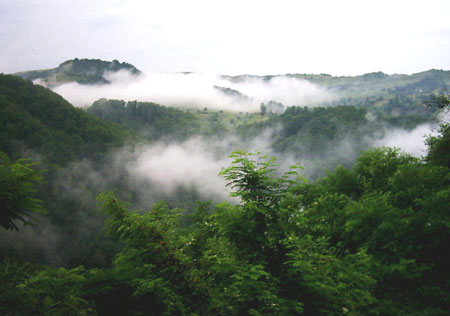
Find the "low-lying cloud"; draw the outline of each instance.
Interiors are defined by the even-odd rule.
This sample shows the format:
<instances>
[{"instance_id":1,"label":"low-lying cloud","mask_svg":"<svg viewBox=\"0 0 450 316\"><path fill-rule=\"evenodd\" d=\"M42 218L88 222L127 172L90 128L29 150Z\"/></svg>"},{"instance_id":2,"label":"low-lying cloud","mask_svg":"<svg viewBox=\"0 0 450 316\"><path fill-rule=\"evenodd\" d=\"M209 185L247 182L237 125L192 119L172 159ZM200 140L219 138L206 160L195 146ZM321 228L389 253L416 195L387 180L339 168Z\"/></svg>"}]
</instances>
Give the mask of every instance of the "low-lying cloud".
<instances>
[{"instance_id":1,"label":"low-lying cloud","mask_svg":"<svg viewBox=\"0 0 450 316\"><path fill-rule=\"evenodd\" d=\"M310 157L308 153L276 152L271 145L279 130L275 128L268 128L255 138L243 140L233 136L225 137L221 140L216 139L192 138L184 142L160 142L152 144L129 145L109 153L106 158L109 163L101 164L86 160L73 162L59 171L55 178L55 192L68 205L73 204L77 207L65 211L70 213L72 218L79 223L71 234L81 241L94 238L100 234L104 221L102 214L98 213L95 198L99 193L111 191L116 193L125 201L130 202L130 208L143 212L150 210L153 204L161 200L167 201L170 207L192 205L194 201L184 201L187 197L178 194L197 192L190 198L216 203L224 200L239 204L239 199L230 197L230 188L226 186L226 180L219 173L222 168L230 166L231 162L229 155L232 150L240 149L251 152L260 151L264 154L278 157L277 162L281 171L299 161L306 168L300 173L308 178L314 179L324 174L326 169L331 170L340 163L350 167L358 156L358 147L355 139L348 137L326 149L320 158ZM30 256L41 256L43 260L56 266L68 264L70 252L61 253L63 238L66 234L48 221L44 221L36 230L31 228L21 229L22 233L5 232L0 236L5 240L10 240L27 250ZM432 125L422 125L411 131L397 129L384 131L386 136L370 142L376 145L396 146L409 153L419 156L424 154L424 135L436 133ZM76 242L70 247L78 247Z\"/></svg>"},{"instance_id":2,"label":"low-lying cloud","mask_svg":"<svg viewBox=\"0 0 450 316\"><path fill-rule=\"evenodd\" d=\"M232 160L229 156L233 150L241 150L251 152L259 151L270 156L277 156L281 171L286 169L296 162L292 153L280 155L272 150L271 145L274 130L268 128L259 136L245 141L230 135L220 140L216 138L210 139L195 137L182 142L159 142L151 144L142 144L126 146L109 154L107 159L109 164L99 165L87 160L74 162L59 172L58 185L60 194L67 198L82 201L87 207L95 201L95 196L102 192L114 190L118 187L122 187L121 191L117 192L127 201L127 194L132 193L133 207L140 210L147 210L155 203L161 200L167 200L176 202L171 206L176 206L177 195L181 189L196 193L196 198L200 200L218 202L225 201L240 202L230 196L230 188L226 186L227 182L219 173L222 169L231 165Z\"/></svg>"},{"instance_id":3,"label":"low-lying cloud","mask_svg":"<svg viewBox=\"0 0 450 316\"><path fill-rule=\"evenodd\" d=\"M138 149L133 153L131 161L127 163L126 168L131 178L135 181L143 184L147 183L151 183L160 190L169 195L173 194L179 186L190 187L194 187L204 199L217 198L223 200L228 198L229 191L225 189L226 182L223 177L219 175L221 168L228 165L230 161L226 156L214 154L214 148L207 148L206 143L198 139L192 139L184 143L178 144L164 144L162 143L150 146L145 146Z\"/></svg>"},{"instance_id":4,"label":"low-lying cloud","mask_svg":"<svg viewBox=\"0 0 450 316\"><path fill-rule=\"evenodd\" d=\"M429 124L422 124L413 129L409 131L404 129L393 129L387 130L385 135L383 138L375 140L374 143L375 146L381 146L396 147L407 153L419 158L426 155L427 146L425 141L428 136L436 136L438 133L438 129L437 125Z\"/></svg>"},{"instance_id":5,"label":"low-lying cloud","mask_svg":"<svg viewBox=\"0 0 450 316\"><path fill-rule=\"evenodd\" d=\"M123 198L132 202L134 208L141 210L147 210L155 203L161 200L178 200L177 195L180 189L191 192L195 191L199 200L211 200L217 202L225 200L232 201L224 177L218 174L222 168L228 166L231 161L229 155L232 145L227 141L213 143L200 138L193 138L184 142L178 143L171 142L167 143L160 142L152 144L143 144L126 146L110 153L107 158L108 164L97 165L93 162L85 160L74 162L59 172L58 185L59 191L64 197L87 203L86 208L90 204L95 204L95 198L100 192L115 191ZM117 192L117 187L123 188ZM132 193L132 197L126 196Z\"/></svg>"},{"instance_id":6,"label":"low-lying cloud","mask_svg":"<svg viewBox=\"0 0 450 316\"><path fill-rule=\"evenodd\" d=\"M274 101L282 103L286 106L318 105L331 100L333 96L330 91L307 81L294 78L282 77L274 77L269 80L265 80L260 77L250 77L246 79L233 82L225 77L210 74L190 73L157 73L143 74L136 77L125 71L113 73L106 73L105 78L112 84L92 85L79 84L75 82L63 84L52 88L54 92L61 95L74 105L80 107L85 107L90 105L95 101L101 98L118 99L129 101L153 102L168 106L202 108L206 107L217 110L255 112L260 110L260 104L265 102ZM229 95L216 87L228 88L240 92L249 98L240 98L235 95Z\"/></svg>"}]
</instances>

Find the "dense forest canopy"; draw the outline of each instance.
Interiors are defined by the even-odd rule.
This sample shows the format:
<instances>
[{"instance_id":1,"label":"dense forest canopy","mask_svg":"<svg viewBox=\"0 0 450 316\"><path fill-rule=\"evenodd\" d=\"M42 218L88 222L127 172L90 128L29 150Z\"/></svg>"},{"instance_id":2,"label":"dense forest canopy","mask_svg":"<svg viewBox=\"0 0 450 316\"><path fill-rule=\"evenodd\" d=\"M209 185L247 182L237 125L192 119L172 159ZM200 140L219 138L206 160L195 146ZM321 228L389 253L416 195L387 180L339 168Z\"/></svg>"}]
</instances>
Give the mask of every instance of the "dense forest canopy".
<instances>
[{"instance_id":1,"label":"dense forest canopy","mask_svg":"<svg viewBox=\"0 0 450 316\"><path fill-rule=\"evenodd\" d=\"M96 158L110 148L123 144L128 133L109 123L88 115L83 110L75 108L60 96L45 88L15 76L0 74L0 92L1 112L0 149L13 156L22 150L31 150L36 152L52 162L63 164L76 159L81 159L85 157Z\"/></svg>"},{"instance_id":2,"label":"dense forest canopy","mask_svg":"<svg viewBox=\"0 0 450 316\"><path fill-rule=\"evenodd\" d=\"M450 171L449 124L442 123L437 133L426 140L426 152L413 156L395 148L377 146L395 130L410 133L422 126L435 126L448 109L448 98L439 95L447 90L447 72L431 71L411 76L393 76L377 73L356 77L332 77L328 75L292 75L334 86L349 93L348 102L311 107L279 104L274 100L261 105L259 112L232 112L202 108L175 108L151 102L99 99L86 109L78 109L52 91L16 76L0 75L0 250L0 314L6 315L448 315L450 284L448 246L450 242ZM90 69L95 77L103 78L103 70L137 69L129 64L75 59L60 66L73 81ZM215 89L234 98L250 98L236 90L218 85ZM240 77L229 77L231 81L244 80ZM403 90L396 80L404 80ZM218 165L219 170L203 168Z\"/></svg>"}]
</instances>

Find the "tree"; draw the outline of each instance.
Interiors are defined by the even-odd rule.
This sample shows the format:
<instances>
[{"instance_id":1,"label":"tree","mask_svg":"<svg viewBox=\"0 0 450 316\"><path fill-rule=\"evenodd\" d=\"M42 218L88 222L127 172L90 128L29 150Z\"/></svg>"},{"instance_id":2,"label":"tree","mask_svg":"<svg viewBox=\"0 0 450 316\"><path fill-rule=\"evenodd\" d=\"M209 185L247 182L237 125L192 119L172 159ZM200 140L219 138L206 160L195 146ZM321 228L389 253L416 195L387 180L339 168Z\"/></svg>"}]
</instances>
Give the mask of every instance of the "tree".
<instances>
[{"instance_id":1,"label":"tree","mask_svg":"<svg viewBox=\"0 0 450 316\"><path fill-rule=\"evenodd\" d=\"M427 139L428 153L426 157L426 161L436 165L446 166L444 167L450 168L450 124L442 124L439 131L439 135L435 136L431 136ZM436 101L437 105L436 105L445 115L450 113L450 101L449 97L445 96L439 96Z\"/></svg>"},{"instance_id":2,"label":"tree","mask_svg":"<svg viewBox=\"0 0 450 316\"><path fill-rule=\"evenodd\" d=\"M371 292L376 281L369 275L370 259L363 250L350 254L338 255L330 244L328 236L314 236L314 232L320 230L323 223L314 223L306 218L302 195L293 195L293 189L306 185L297 174L295 165L281 176L277 176L275 160L257 153L234 152L230 157L235 158L230 167L222 170L221 174L228 180L228 186L235 190L231 195L241 197L242 205L233 206L225 203L217 206L211 217L211 225L216 228L215 237L217 245L208 252L217 261L212 266L218 289L227 289L227 292L219 291L214 294L228 310L229 315L249 314L254 315L338 315L342 314L357 315L367 315L376 300Z\"/></svg>"},{"instance_id":3,"label":"tree","mask_svg":"<svg viewBox=\"0 0 450 316\"><path fill-rule=\"evenodd\" d=\"M274 156L268 160L268 156L263 155L259 152L253 153L249 153L242 151L235 151L229 156L234 159L231 166L222 170L220 173L229 181L227 185L237 190L231 193L232 196L239 197L245 202L255 202L261 206L265 205L270 206L278 202L282 196L286 193L287 188L295 182L291 177L297 177L297 180L301 179L295 169L302 168L298 165L291 166L289 171L284 173L281 177L275 177L276 165Z\"/></svg>"},{"instance_id":4,"label":"tree","mask_svg":"<svg viewBox=\"0 0 450 316\"><path fill-rule=\"evenodd\" d=\"M441 125L439 132L441 133L437 136L430 136L426 141L428 148L428 153L425 159L429 162L436 165L444 166L450 168L450 124Z\"/></svg>"},{"instance_id":5,"label":"tree","mask_svg":"<svg viewBox=\"0 0 450 316\"><path fill-rule=\"evenodd\" d=\"M43 201L33 197L36 191L36 185L43 182L43 178L40 171L37 171L32 168L36 163L28 163L28 159L20 159L14 162L4 153L0 152L0 225L7 229L14 229L19 230L14 220L18 220L25 225L32 225L36 223L36 218L32 215L39 214L47 214L42 205Z\"/></svg>"},{"instance_id":6,"label":"tree","mask_svg":"<svg viewBox=\"0 0 450 316\"><path fill-rule=\"evenodd\" d=\"M444 167L450 168L450 124L440 126L440 135L436 136L432 136L427 139L428 153L426 160L431 163L437 165L446 166Z\"/></svg>"},{"instance_id":7,"label":"tree","mask_svg":"<svg viewBox=\"0 0 450 316\"><path fill-rule=\"evenodd\" d=\"M265 116L264 115L266 114L267 110L267 108L265 104L263 103L261 103L260 107L261 115Z\"/></svg>"}]
</instances>

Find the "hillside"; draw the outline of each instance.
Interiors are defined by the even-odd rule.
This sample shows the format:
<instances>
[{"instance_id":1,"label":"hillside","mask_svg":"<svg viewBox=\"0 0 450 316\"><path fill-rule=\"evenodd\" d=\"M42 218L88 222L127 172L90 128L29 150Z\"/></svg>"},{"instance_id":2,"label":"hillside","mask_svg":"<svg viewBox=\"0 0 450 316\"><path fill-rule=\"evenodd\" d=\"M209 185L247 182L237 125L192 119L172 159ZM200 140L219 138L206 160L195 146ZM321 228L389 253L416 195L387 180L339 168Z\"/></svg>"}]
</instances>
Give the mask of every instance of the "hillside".
<instances>
[{"instance_id":1,"label":"hillside","mask_svg":"<svg viewBox=\"0 0 450 316\"><path fill-rule=\"evenodd\" d=\"M240 113L202 109L182 109L146 102L100 99L85 110L101 119L116 123L150 141L176 142L182 144L192 138L202 138L212 152L216 150L227 153L238 148L246 148L260 150L282 158L291 157L306 166L305 175L309 178L315 178L324 174L325 170L332 170L338 165L352 166L358 153L388 139L393 130L403 131L405 137L418 127L436 124L436 107L424 107L418 111L411 111L406 115L395 116L388 113L380 112L376 109L345 105L322 107L287 107L283 113L279 114L272 112L248 113ZM403 139L403 143L412 142L408 139ZM420 140L418 146L424 141Z\"/></svg>"},{"instance_id":2,"label":"hillside","mask_svg":"<svg viewBox=\"0 0 450 316\"><path fill-rule=\"evenodd\" d=\"M432 102L433 96L450 93L450 71L432 69L427 71L410 75L400 74L389 75L381 72L369 73L357 76L333 76L326 74L293 74L258 76L247 75L233 76L223 76L223 78L233 83L244 82L250 79L255 78L261 79L267 82L275 78L294 78L308 81L331 91L337 96L329 105L350 105L375 108L381 111L393 114L398 116L412 112L423 111L426 104Z\"/></svg>"},{"instance_id":3,"label":"hillside","mask_svg":"<svg viewBox=\"0 0 450 316\"><path fill-rule=\"evenodd\" d=\"M150 102L146 102L115 100L101 98L86 109L87 112L103 120L110 121L118 124L127 129L137 132L151 140L168 139L181 141L193 136L199 136L210 137L219 136L229 133L235 133L237 128L251 124L268 120L269 116L265 116L259 113L237 113L212 110L208 110L206 107L202 109L184 109L166 106Z\"/></svg>"},{"instance_id":4,"label":"hillside","mask_svg":"<svg viewBox=\"0 0 450 316\"><path fill-rule=\"evenodd\" d=\"M134 75L138 75L142 72L132 65L125 62L120 63L119 61L115 60L111 62L97 59L76 59L65 61L55 68L42 70L35 70L17 73L15 74L25 79L32 80L40 79L46 86L50 87L69 82L77 82L83 84L107 84L111 82L103 76L108 72L117 72L123 70L127 71Z\"/></svg>"},{"instance_id":5,"label":"hillside","mask_svg":"<svg viewBox=\"0 0 450 316\"><path fill-rule=\"evenodd\" d=\"M450 89L450 71L433 69L410 75L402 74L397 74L389 75L382 72L377 72L354 76L332 76L328 74L289 74L277 75L255 76L250 75L224 76L223 77L233 82L238 82L246 80L250 78L261 78L267 81L279 77L287 77L307 80L325 87L347 92L349 94L362 96L365 95L374 95L378 93L393 93L398 95L405 94L414 94L419 95L425 93L444 93Z\"/></svg>"},{"instance_id":6,"label":"hillside","mask_svg":"<svg viewBox=\"0 0 450 316\"><path fill-rule=\"evenodd\" d=\"M54 163L63 164L76 159L93 158L105 153L111 148L123 144L129 134L121 130L113 124L100 120L80 109L75 108L60 96L50 90L16 76L0 74L0 149L12 156L20 155L20 152L33 152Z\"/></svg>"},{"instance_id":7,"label":"hillside","mask_svg":"<svg viewBox=\"0 0 450 316\"><path fill-rule=\"evenodd\" d=\"M13 160L24 157L40 163L35 168L41 169L44 182L38 186L38 197L43 200L43 206L48 212L48 216L40 216L40 230L27 229L24 234L0 231L0 246L2 257L6 254L35 262L57 264L78 263L96 248L110 248L108 239L97 240L102 233L97 230L103 218L95 209L95 196L100 188L97 176L93 175L93 171L102 167L107 161L109 152L135 140L134 136L113 123L101 120L80 109L74 107L60 96L48 89L16 76L0 74L0 152L4 152ZM118 184L112 182L100 187L111 189ZM33 241L46 238L47 242L37 244ZM88 231L80 235L81 228ZM46 231L46 237L42 237L42 230ZM92 163L92 170L85 170ZM94 261L99 262L98 256ZM7 181L7 177L0 180Z\"/></svg>"}]
</instances>

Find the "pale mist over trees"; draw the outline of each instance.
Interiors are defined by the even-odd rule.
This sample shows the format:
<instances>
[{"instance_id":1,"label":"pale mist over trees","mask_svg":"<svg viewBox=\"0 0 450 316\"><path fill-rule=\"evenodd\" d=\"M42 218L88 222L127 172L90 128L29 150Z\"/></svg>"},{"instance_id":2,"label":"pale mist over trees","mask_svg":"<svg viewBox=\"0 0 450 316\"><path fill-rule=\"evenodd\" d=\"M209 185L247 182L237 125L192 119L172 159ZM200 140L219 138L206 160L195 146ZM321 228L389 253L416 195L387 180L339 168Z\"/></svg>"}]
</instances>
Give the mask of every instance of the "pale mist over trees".
<instances>
[{"instance_id":1,"label":"pale mist over trees","mask_svg":"<svg viewBox=\"0 0 450 316\"><path fill-rule=\"evenodd\" d=\"M0 74L0 311L2 315L447 315L450 296L448 245L450 241L450 158L448 117L450 73L432 70L412 75L388 75L380 72L351 77L299 74L268 76L214 76L191 73L144 74L133 65L117 61L74 59L46 71L19 72L18 76Z\"/></svg>"}]
</instances>

